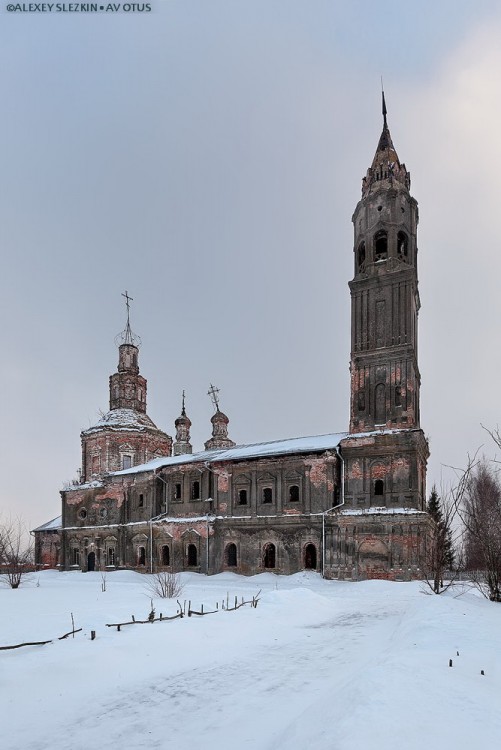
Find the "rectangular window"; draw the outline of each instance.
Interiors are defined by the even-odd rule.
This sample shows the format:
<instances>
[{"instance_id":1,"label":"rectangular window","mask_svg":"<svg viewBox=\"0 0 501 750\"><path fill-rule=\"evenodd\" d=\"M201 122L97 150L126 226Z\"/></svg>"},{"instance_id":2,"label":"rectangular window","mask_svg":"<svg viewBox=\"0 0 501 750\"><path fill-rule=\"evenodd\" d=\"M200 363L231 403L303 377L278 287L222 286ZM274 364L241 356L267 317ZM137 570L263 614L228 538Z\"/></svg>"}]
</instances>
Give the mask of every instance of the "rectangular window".
<instances>
[{"instance_id":1,"label":"rectangular window","mask_svg":"<svg viewBox=\"0 0 501 750\"><path fill-rule=\"evenodd\" d=\"M241 489L238 493L238 504L241 505L247 505L247 490L245 489Z\"/></svg>"},{"instance_id":2,"label":"rectangular window","mask_svg":"<svg viewBox=\"0 0 501 750\"><path fill-rule=\"evenodd\" d=\"M182 487L181 483L175 483L173 496L175 500L181 500L182 496Z\"/></svg>"},{"instance_id":3,"label":"rectangular window","mask_svg":"<svg viewBox=\"0 0 501 750\"><path fill-rule=\"evenodd\" d=\"M132 467L132 456L128 455L123 455L122 458L122 469L128 469Z\"/></svg>"},{"instance_id":4,"label":"rectangular window","mask_svg":"<svg viewBox=\"0 0 501 750\"><path fill-rule=\"evenodd\" d=\"M72 565L80 565L80 552L79 548L75 547L72 550Z\"/></svg>"},{"instance_id":5,"label":"rectangular window","mask_svg":"<svg viewBox=\"0 0 501 750\"><path fill-rule=\"evenodd\" d=\"M114 547L110 547L109 549L108 547L108 558L107 562L108 566L115 566L115 549Z\"/></svg>"},{"instance_id":6,"label":"rectangular window","mask_svg":"<svg viewBox=\"0 0 501 750\"><path fill-rule=\"evenodd\" d=\"M272 488L268 487L264 487L262 491L262 500L263 504L271 504L273 500L273 495Z\"/></svg>"},{"instance_id":7,"label":"rectangular window","mask_svg":"<svg viewBox=\"0 0 501 750\"><path fill-rule=\"evenodd\" d=\"M191 498L192 500L196 500L200 499L200 482L198 481L193 481L191 487Z\"/></svg>"}]
</instances>

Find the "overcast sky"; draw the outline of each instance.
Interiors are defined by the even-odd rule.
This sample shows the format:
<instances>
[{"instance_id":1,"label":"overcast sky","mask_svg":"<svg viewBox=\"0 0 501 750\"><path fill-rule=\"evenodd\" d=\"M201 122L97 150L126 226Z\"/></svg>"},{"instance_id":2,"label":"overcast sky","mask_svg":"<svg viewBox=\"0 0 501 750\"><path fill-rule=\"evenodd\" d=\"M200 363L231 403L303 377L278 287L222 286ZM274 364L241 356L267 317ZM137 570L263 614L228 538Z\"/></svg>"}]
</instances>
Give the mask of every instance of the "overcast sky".
<instances>
[{"instance_id":1,"label":"overcast sky","mask_svg":"<svg viewBox=\"0 0 501 750\"><path fill-rule=\"evenodd\" d=\"M185 388L195 451L210 435L211 402L206 394L211 381L221 389L221 409L230 417L229 437L241 443L345 430L349 419L350 298L347 281L352 277L352 214L381 132L380 75L384 77L390 129L398 154L412 174L412 194L419 201L420 363L422 378L422 426L430 441L429 487L447 474L442 465L461 465L480 444L489 456L495 452L480 424L494 426L499 422L501 218L501 4L496 0L423 0L412 3L388 0L151 0L151 13L9 13L0 1L0 245L2 256L0 284L3 335L0 512L22 515L32 528L60 513L59 489L80 467L80 430L89 427L108 406L108 379L119 359L113 338L125 325L122 291L133 295L132 327L141 337L140 370L148 380L148 413L157 425L172 435Z\"/></svg>"}]
</instances>

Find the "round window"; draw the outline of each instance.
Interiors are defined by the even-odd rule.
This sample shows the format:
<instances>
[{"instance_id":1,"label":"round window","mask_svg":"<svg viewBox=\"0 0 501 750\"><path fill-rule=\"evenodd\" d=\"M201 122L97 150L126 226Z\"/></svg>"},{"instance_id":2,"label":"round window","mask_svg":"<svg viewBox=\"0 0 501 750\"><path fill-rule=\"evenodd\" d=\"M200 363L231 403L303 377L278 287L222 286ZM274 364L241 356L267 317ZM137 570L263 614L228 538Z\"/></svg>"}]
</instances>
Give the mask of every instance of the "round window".
<instances>
[{"instance_id":1,"label":"round window","mask_svg":"<svg viewBox=\"0 0 501 750\"><path fill-rule=\"evenodd\" d=\"M81 508L78 513L78 517L83 520L87 517L87 512L85 508Z\"/></svg>"}]
</instances>

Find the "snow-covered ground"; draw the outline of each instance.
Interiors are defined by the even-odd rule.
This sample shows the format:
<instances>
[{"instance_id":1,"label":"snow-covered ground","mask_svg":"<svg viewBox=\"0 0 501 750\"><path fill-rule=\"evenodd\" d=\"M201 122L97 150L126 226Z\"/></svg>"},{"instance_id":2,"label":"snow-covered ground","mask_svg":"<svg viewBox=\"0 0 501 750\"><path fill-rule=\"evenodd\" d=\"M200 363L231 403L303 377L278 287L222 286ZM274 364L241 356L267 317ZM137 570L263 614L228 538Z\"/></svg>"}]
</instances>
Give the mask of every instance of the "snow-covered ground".
<instances>
[{"instance_id":1,"label":"snow-covered ground","mask_svg":"<svg viewBox=\"0 0 501 750\"><path fill-rule=\"evenodd\" d=\"M145 590L148 577L130 572L108 574L106 592L101 591L101 575L47 571L36 576L30 586L15 591L0 587L0 645L55 638L71 629L71 612L82 632L53 644L0 652L0 750L70 750L126 748L226 749L293 750L449 750L501 748L501 608L470 592L457 596L458 590L439 597L425 594L421 583L355 582L324 581L314 572L287 577L268 574L247 578L227 573L211 577L183 573L184 589L181 600L191 599L193 608L210 608L228 595L249 598L262 588L260 605L212 615L115 629L104 627L108 623L148 617L151 595ZM154 599L156 613L175 614L175 601ZM90 630L98 632L95 641L90 641Z\"/></svg>"}]
</instances>

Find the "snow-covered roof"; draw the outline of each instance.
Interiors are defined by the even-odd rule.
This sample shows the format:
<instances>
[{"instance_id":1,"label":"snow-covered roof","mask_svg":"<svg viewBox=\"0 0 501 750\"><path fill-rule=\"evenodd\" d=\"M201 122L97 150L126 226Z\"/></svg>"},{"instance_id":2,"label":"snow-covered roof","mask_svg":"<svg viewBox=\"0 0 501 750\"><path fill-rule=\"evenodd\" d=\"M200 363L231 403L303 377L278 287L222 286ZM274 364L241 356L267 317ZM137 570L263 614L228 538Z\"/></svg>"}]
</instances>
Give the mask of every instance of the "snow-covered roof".
<instances>
[{"instance_id":1,"label":"snow-covered roof","mask_svg":"<svg viewBox=\"0 0 501 750\"><path fill-rule=\"evenodd\" d=\"M33 530L33 532L47 531L52 530L58 530L62 528L62 516L59 516L49 521Z\"/></svg>"},{"instance_id":2,"label":"snow-covered roof","mask_svg":"<svg viewBox=\"0 0 501 750\"><path fill-rule=\"evenodd\" d=\"M158 458L141 465L112 473L116 476L126 475L157 470L164 467L182 464L201 462L208 463L224 461L233 461L261 457L284 455L298 453L318 452L336 448L342 439L346 437L349 433L344 432L324 435L295 438L237 446L227 449L204 451L193 454Z\"/></svg>"},{"instance_id":3,"label":"snow-covered roof","mask_svg":"<svg viewBox=\"0 0 501 750\"><path fill-rule=\"evenodd\" d=\"M88 429L84 430L82 434L88 434L105 429L109 429L118 431L122 430L133 431L143 431L147 429L161 432L147 415L132 409L121 408L111 410L102 416L97 423Z\"/></svg>"},{"instance_id":4,"label":"snow-covered roof","mask_svg":"<svg viewBox=\"0 0 501 750\"><path fill-rule=\"evenodd\" d=\"M337 448L342 440L371 437L384 434L391 434L403 431L401 430L384 429L354 434L346 432L342 432L313 436L299 437L237 446L227 449L203 451L192 454L184 454L179 456L161 457L140 465L112 473L113 476L122 476L144 472L155 471L165 467L197 462L210 463L224 461L234 461L262 457L285 455L289 454L314 453Z\"/></svg>"}]
</instances>

